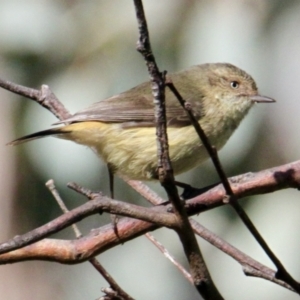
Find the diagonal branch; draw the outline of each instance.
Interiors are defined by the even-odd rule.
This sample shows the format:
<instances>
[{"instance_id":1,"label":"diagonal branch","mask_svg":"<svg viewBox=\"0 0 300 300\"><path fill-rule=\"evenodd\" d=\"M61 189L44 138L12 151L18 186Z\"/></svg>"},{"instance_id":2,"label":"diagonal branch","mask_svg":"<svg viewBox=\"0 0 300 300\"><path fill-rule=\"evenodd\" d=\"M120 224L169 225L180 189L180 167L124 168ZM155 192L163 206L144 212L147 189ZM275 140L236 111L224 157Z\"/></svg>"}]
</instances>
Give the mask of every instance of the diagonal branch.
<instances>
[{"instance_id":1,"label":"diagonal branch","mask_svg":"<svg viewBox=\"0 0 300 300\"><path fill-rule=\"evenodd\" d=\"M300 294L300 285L287 271L281 262L274 253L263 238L249 217L243 209L238 202L238 197L234 194L220 161L218 155L216 148L211 145L206 135L200 125L197 121L192 112L192 108L186 105L186 101L182 97L172 82L168 82L167 86L168 86L178 99L180 103L187 112L198 135L200 139L205 147L211 158L215 168L226 191L226 198L223 199L230 204L238 215L244 224L248 229L259 244L277 268L276 277L285 281L290 285Z\"/></svg>"},{"instance_id":2,"label":"diagonal branch","mask_svg":"<svg viewBox=\"0 0 300 300\"><path fill-rule=\"evenodd\" d=\"M73 241L69 241L46 239L23 248L0 255L0 264L10 263L33 259L38 260L45 260L58 262L68 264L80 263L119 244L143 234L148 231L158 228L156 225L133 219L124 218L119 221L118 226L120 230L120 240L115 235L113 229L110 225L91 231L91 233L81 239ZM246 174L234 177L229 181L237 183L232 186L234 191L239 197L248 196L256 192L274 192L276 185L273 180L277 181L277 188L298 187L300 182L300 161L290 164L282 166L254 174ZM196 222L191 220L194 231L207 241L232 257L241 264L246 275L260 277L292 290L292 288L284 282L276 278L275 271L259 263L221 239ZM211 191L197 197L198 198L198 209L203 210L204 208L209 209L215 206L214 201L218 199L221 206L223 203L224 189L220 186L215 188ZM144 190L143 195L148 195L148 187L143 186L138 188L139 182L130 181L130 185L135 187L138 191ZM152 192L151 193L152 200L157 201L164 201ZM197 205L195 202L196 198L187 203L194 209ZM254 187L261 185L256 191Z\"/></svg>"},{"instance_id":3,"label":"diagonal branch","mask_svg":"<svg viewBox=\"0 0 300 300\"><path fill-rule=\"evenodd\" d=\"M110 285L112 291L109 290L108 292L113 292L115 296L119 296L119 299L128 300L133 300L133 298L124 291L114 279L107 271L102 265L95 257L92 257L88 260L91 264L102 276ZM57 203L61 209L64 213L68 213L69 211L67 207L62 199L59 194L54 184L54 180L49 180L46 184L47 188L49 189ZM76 224L72 224L73 230L77 239L81 238L82 234ZM104 292L106 292L106 289L103 289Z\"/></svg>"},{"instance_id":4,"label":"diagonal branch","mask_svg":"<svg viewBox=\"0 0 300 300\"><path fill-rule=\"evenodd\" d=\"M294 291L288 284L283 281L276 278L276 272L269 268L261 264L239 250L222 239L194 220L190 219L191 224L193 229L195 233L211 244L230 256L242 265L245 274L249 276L253 276L262 278L271 281L288 289ZM157 205L164 202L164 199L160 198L156 193L149 189L149 187L139 181L130 180L123 178L129 185L150 202L154 205ZM236 176L236 179L238 182L244 176L239 176L242 177L238 180ZM185 277L186 277L184 270L182 272ZM177 266L175 261L175 266ZM182 269L179 267L180 271Z\"/></svg>"},{"instance_id":5,"label":"diagonal branch","mask_svg":"<svg viewBox=\"0 0 300 300\"><path fill-rule=\"evenodd\" d=\"M166 117L165 96L165 75L160 72L155 61L151 48L148 30L142 2L141 0L134 0L134 2L139 31L139 39L137 45L137 49L143 56L147 65L152 85L152 91L155 108L156 133L157 137L158 169L158 177L162 185L165 189L172 204L175 215L177 219L177 228L175 228L183 246L185 254L189 262L190 270L193 278L194 284L200 294L206 299L224 299L215 286L211 278L202 256L195 236L189 222L187 214L181 201L175 184L172 166L170 161L169 152Z\"/></svg>"},{"instance_id":6,"label":"diagonal branch","mask_svg":"<svg viewBox=\"0 0 300 300\"><path fill-rule=\"evenodd\" d=\"M159 207L147 208L115 200L99 195L92 200L55 219L50 222L31 231L23 235L14 237L13 239L4 243L0 244L0 254L28 245L61 230L86 217L101 212L107 212L140 219L148 222L155 223L159 226L163 226L171 228L176 226L177 221L174 215L167 212L166 207ZM121 239L120 242L124 242Z\"/></svg>"},{"instance_id":7,"label":"diagonal branch","mask_svg":"<svg viewBox=\"0 0 300 300\"><path fill-rule=\"evenodd\" d=\"M241 198L260 194L269 193L283 189L290 188L299 188L300 184L300 161L287 164L255 173L248 173L230 178L232 185L233 191L237 197ZM8 241L0 244L0 253L4 253L30 244L63 229L76 222L90 215L97 213L105 208L108 213L111 207L116 214L124 214L123 205L131 207L131 204L121 202L104 197L100 197L87 203L65 214L42 226L37 229ZM151 223L133 219L122 218L117 225L120 232L120 239L117 239L114 234L110 235L110 225L102 227L98 230L92 230L95 235L102 235L101 241L99 247L103 247L102 251L106 250L143 234L148 231L154 230L159 227ZM226 194L221 184L212 189L192 199L186 201L186 208L189 215L197 214L216 207L224 205L224 198ZM146 209L145 214L151 212L155 215L165 213L163 218L168 218L174 216L168 212L170 206L159 206ZM0 262L6 262L6 258L0 254ZM134 212L130 217L135 217ZM113 203L110 208L109 203ZM146 195L148 190L145 190Z\"/></svg>"},{"instance_id":8,"label":"diagonal branch","mask_svg":"<svg viewBox=\"0 0 300 300\"><path fill-rule=\"evenodd\" d=\"M1 79L0 80L0 87L1 87L9 91L14 93L25 97L35 101L48 110L54 114L58 119L63 120L71 116L71 115L64 106L50 89L48 85L42 85L40 90L38 90L20 85Z\"/></svg>"}]
</instances>

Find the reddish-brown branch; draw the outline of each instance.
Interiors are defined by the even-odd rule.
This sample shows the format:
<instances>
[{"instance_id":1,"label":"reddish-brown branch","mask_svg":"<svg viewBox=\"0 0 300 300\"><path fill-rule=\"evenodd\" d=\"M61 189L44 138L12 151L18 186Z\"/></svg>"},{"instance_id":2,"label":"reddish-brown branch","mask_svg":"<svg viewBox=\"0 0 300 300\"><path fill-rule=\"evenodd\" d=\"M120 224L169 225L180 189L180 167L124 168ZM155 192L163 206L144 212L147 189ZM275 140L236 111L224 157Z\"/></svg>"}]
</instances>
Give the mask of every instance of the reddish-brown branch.
<instances>
[{"instance_id":1,"label":"reddish-brown branch","mask_svg":"<svg viewBox=\"0 0 300 300\"><path fill-rule=\"evenodd\" d=\"M298 188L300 185L300 161L295 162L269 169L256 173L248 173L230 178L233 191L239 198L265 193L269 193L286 188ZM95 230L88 236L83 238L83 242L81 249L95 254L95 248L100 253L114 246L127 241L159 227L153 224L138 220L126 218L122 218L117 225L120 232L120 241L114 234L110 224ZM113 211L118 214L124 213L122 204L132 206L123 202L119 207L119 201L109 199L104 197L103 199L93 200L79 207L43 226L44 230L46 227L48 232L38 233L35 241L56 232L62 228L64 228L88 215L97 213L101 208L106 207L106 212L110 212L109 203L113 202L112 206L114 207ZM223 200L226 195L222 186L223 185L219 185L205 193L187 201L185 205L190 216L225 204ZM152 213L152 215L160 214L167 218L173 215L167 212L170 206L159 206L145 209L145 214ZM24 240L23 244L33 243L34 240L28 241L29 234L16 237L13 241ZM8 251L8 246L12 241L7 242L0 244L0 248L3 252ZM11 259L6 255L0 255L0 263L13 262L5 259ZM66 263L73 263L70 258L66 258ZM87 253L78 260L87 259ZM106 206L106 199L108 202ZM138 209L140 207L134 206ZM21 249L16 251L23 251Z\"/></svg>"},{"instance_id":2,"label":"reddish-brown branch","mask_svg":"<svg viewBox=\"0 0 300 300\"><path fill-rule=\"evenodd\" d=\"M136 218L150 222L155 223L159 226L171 227L176 227L177 221L174 215L167 212L165 207L159 207L147 208L127 203L121 201L113 200L110 198L98 195L98 197L71 211L36 229L21 236L16 236L11 240L4 243L0 244L0 253L5 253L5 252L23 247L61 230L69 226L75 222L79 221L88 216L100 212L107 212L130 217ZM122 242L122 237L120 236L119 242Z\"/></svg>"},{"instance_id":3,"label":"reddish-brown branch","mask_svg":"<svg viewBox=\"0 0 300 300\"><path fill-rule=\"evenodd\" d=\"M110 286L110 290L104 289L103 288L103 292L108 293L114 293L115 298L119 297L119 299L126 300L133 300L133 298L120 287L120 286L95 257L91 257L89 261L93 267L97 270L108 283ZM49 180L46 184L46 185L52 194L57 203L61 209L64 213L68 213L69 211L63 200L59 194L54 184L54 180ZM76 224L73 224L72 227L74 232L77 239L82 238L82 234Z\"/></svg>"},{"instance_id":4,"label":"reddish-brown branch","mask_svg":"<svg viewBox=\"0 0 300 300\"><path fill-rule=\"evenodd\" d=\"M151 230L156 230L157 226L147 222L126 218L119 220L118 227L120 236L120 240L115 236L113 228L109 224L93 231L85 237L74 241L67 241L47 239L8 253L0 255L0 264L10 263L33 259L54 261L62 263L71 264L82 262L119 244L130 240ZM264 193L273 192L285 188L298 188L300 185L300 161L270 169L257 173L248 173L231 178L230 180L234 193L241 197ZM292 289L288 285L275 277L275 271L263 266L239 251L234 249L230 252L226 242L217 237L215 238L211 233L203 232L203 227L200 227L192 221L192 226L201 236L220 249L241 263L246 274L267 279L287 288ZM189 211L195 213L209 209L224 204L223 201L225 194L222 186L218 186L210 191L186 202Z\"/></svg>"},{"instance_id":5,"label":"reddish-brown branch","mask_svg":"<svg viewBox=\"0 0 300 300\"><path fill-rule=\"evenodd\" d=\"M168 82L168 86L172 91L178 99L180 103L187 112L198 135L203 144L210 156L217 172L226 191L227 197L227 202L231 205L242 221L268 256L278 269L277 274L278 278L283 280L289 283L300 294L300 286L298 282L288 273L284 266L271 249L261 235L251 220L243 209L238 202L238 198L233 191L225 173L219 159L217 151L215 147L211 145L206 135L200 125L194 117L192 112L192 108L185 106L186 103L172 82Z\"/></svg>"},{"instance_id":6,"label":"reddish-brown branch","mask_svg":"<svg viewBox=\"0 0 300 300\"><path fill-rule=\"evenodd\" d=\"M0 255L0 264L12 263L29 260L44 260L57 262L67 264L74 264L82 262L119 244L120 242L115 235L111 225L107 225L99 229L95 230L86 236L77 240L70 241L66 240L45 239L26 247L9 252L9 253ZM243 266L244 271L247 275L256 276L269 280L286 288L291 289L287 284L275 278L275 271L268 268L255 261L237 249L230 250L232 246L227 244L226 242L218 237L214 238L211 232L209 238L207 231L203 236L203 227L199 226L195 221L191 220L193 228L204 238L218 248L231 256ZM145 222L136 220L121 219L119 224L121 229L120 233L122 237L122 242L137 237L136 232L139 236L149 230L155 230L155 226Z\"/></svg>"},{"instance_id":7,"label":"reddish-brown branch","mask_svg":"<svg viewBox=\"0 0 300 300\"><path fill-rule=\"evenodd\" d=\"M249 276L253 276L262 278L273 282L286 288L295 291L288 284L283 281L276 278L276 272L273 270L259 263L249 256L240 251L216 235L194 220L190 219L191 224L194 232L207 241L219 249L233 258L242 265L245 274ZM157 205L164 202L164 200L146 186L142 182L130 180L123 178L127 183L139 193L152 203L153 205ZM242 178L246 178L249 173L244 176L243 175L235 177L235 181L242 181Z\"/></svg>"}]
</instances>

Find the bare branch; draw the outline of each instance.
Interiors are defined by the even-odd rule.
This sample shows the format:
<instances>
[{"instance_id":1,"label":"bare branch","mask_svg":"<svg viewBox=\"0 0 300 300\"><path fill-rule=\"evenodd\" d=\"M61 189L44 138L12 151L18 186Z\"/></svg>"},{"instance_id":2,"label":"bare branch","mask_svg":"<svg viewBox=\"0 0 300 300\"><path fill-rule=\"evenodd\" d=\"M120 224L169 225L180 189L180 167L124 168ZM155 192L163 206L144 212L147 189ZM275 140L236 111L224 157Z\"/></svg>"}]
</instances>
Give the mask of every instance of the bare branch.
<instances>
[{"instance_id":1,"label":"bare branch","mask_svg":"<svg viewBox=\"0 0 300 300\"><path fill-rule=\"evenodd\" d=\"M64 106L50 89L48 85L42 85L40 90L33 89L4 80L0 78L0 87L1 87L9 91L14 93L25 97L35 101L39 104L44 107L55 115L58 119L63 120L70 117L71 115Z\"/></svg>"},{"instance_id":2,"label":"bare branch","mask_svg":"<svg viewBox=\"0 0 300 300\"><path fill-rule=\"evenodd\" d=\"M190 220L195 233L196 233L203 238L208 242L219 249L233 258L242 265L244 273L249 276L253 276L262 278L273 282L281 286L291 290L295 292L295 290L289 285L283 281L276 278L276 272L260 263L225 241L194 220L192 219Z\"/></svg>"},{"instance_id":3,"label":"bare branch","mask_svg":"<svg viewBox=\"0 0 300 300\"><path fill-rule=\"evenodd\" d=\"M273 270L261 264L236 248L207 229L196 221L190 218L191 225L195 233L211 244L219 249L233 258L242 265L245 274L249 276L253 276L262 278L273 282L290 290L294 291L290 286L283 281L276 278L276 272ZM160 197L147 186L140 181L126 180L123 178L125 181L139 193L152 203L152 204L157 205L165 201ZM231 183L233 180L231 178Z\"/></svg>"},{"instance_id":4,"label":"bare branch","mask_svg":"<svg viewBox=\"0 0 300 300\"><path fill-rule=\"evenodd\" d=\"M133 298L126 293L106 270L95 257L92 257L89 261L92 265L103 277L108 283L115 294L114 295L115 299L117 296L119 300L133 300ZM55 187L54 182L51 178L46 184L46 185L54 197L62 211L67 214L69 211L59 194L56 188ZM72 224L72 225L75 235L77 239L82 237L82 235L77 225L76 224ZM103 292L108 293L107 289L102 289Z\"/></svg>"},{"instance_id":5,"label":"bare branch","mask_svg":"<svg viewBox=\"0 0 300 300\"><path fill-rule=\"evenodd\" d=\"M45 185L49 190L53 196L63 213L68 213L69 211L61 197L58 192L55 186L54 181L55 180L51 179L47 181ZM73 224L71 225L75 234L76 238L78 238L82 237L82 235L77 225L75 224Z\"/></svg>"},{"instance_id":6,"label":"bare branch","mask_svg":"<svg viewBox=\"0 0 300 300\"><path fill-rule=\"evenodd\" d=\"M86 236L78 240L72 241L53 240L48 239L38 242L26 247L0 255L0 264L10 263L33 259L38 260L46 260L69 264L79 263L88 259L113 247L143 234L148 231L155 230L158 226L146 222L133 219L123 218L118 223L119 232L121 239L117 238L111 225L107 225L92 231ZM300 183L300 161L256 173L249 173L231 178L230 181L233 187L234 193L240 197L270 192L281 189L291 187L297 188ZM191 220L193 228L198 234L209 242L237 260L243 267L244 271L247 275L256 276L269 280L282 286L291 289L287 284L275 277L276 272L257 262L233 247L197 223ZM224 190L221 185L187 202L187 209L195 213L209 209L224 204L223 199L225 195ZM153 193L153 198L164 201L157 196ZM140 183L137 182L136 189ZM169 207L165 207L166 211Z\"/></svg>"},{"instance_id":7,"label":"bare branch","mask_svg":"<svg viewBox=\"0 0 300 300\"><path fill-rule=\"evenodd\" d=\"M232 186L234 192L237 197L241 198L264 193L268 193L287 188L298 188L300 185L300 161L295 162L269 169L256 173L248 173L231 178ZM28 245L64 228L90 215L95 214L104 209L108 212L112 210L117 214L126 213L123 209L123 205L131 207L131 204L121 202L105 197L99 197L75 209L64 215L59 217L34 231L28 233L22 236L17 236L11 240L0 244L0 253L4 253L23 246ZM118 228L120 231L120 240L113 238L110 234L110 226L108 225L101 228L97 233L104 231L100 247L103 247L102 251L140 235L159 227L148 222L125 218L118 222ZM214 188L190 200L186 201L186 209L190 215L197 214L224 204L223 200L226 194L221 184ZM154 215L161 214L166 218L172 218L173 214L167 213L171 206L159 206L146 209L144 214L153 213ZM0 254L0 263L6 261Z\"/></svg>"},{"instance_id":8,"label":"bare branch","mask_svg":"<svg viewBox=\"0 0 300 300\"><path fill-rule=\"evenodd\" d=\"M197 121L192 112L192 108L186 105L186 103L178 91L172 83L168 82L168 86L178 99L182 106L186 110L199 137L209 154L226 192L226 199L224 196L224 200L231 205L242 221L268 256L275 265L278 270L276 274L277 278L281 279L286 282L290 284L300 294L300 285L287 271L281 262L274 253L263 238L249 217L243 209L239 204L237 195L233 191L228 180L220 161L218 155L217 151L215 147L211 145L206 135L200 125Z\"/></svg>"},{"instance_id":9,"label":"bare branch","mask_svg":"<svg viewBox=\"0 0 300 300\"><path fill-rule=\"evenodd\" d=\"M180 239L190 266L190 271L192 275L195 286L200 294L206 299L223 299L213 282L204 261L195 236L189 222L188 217L177 191L175 184L173 171L170 160L167 132L165 97L165 74L160 72L155 61L151 48L147 24L141 0L134 0L135 7L139 30L139 40L137 44L137 49L143 56L146 62L152 85L152 92L154 99L157 142L158 148L158 177L162 185L165 189L172 204L177 220L177 228L172 228L175 229Z\"/></svg>"},{"instance_id":10,"label":"bare branch","mask_svg":"<svg viewBox=\"0 0 300 300\"><path fill-rule=\"evenodd\" d=\"M165 207L159 207L147 208L115 200L107 197L99 196L94 199L67 213L42 226L35 229L23 235L14 237L13 239L4 243L0 244L0 253L4 253L8 251L13 250L28 245L65 228L78 221L79 221L88 216L100 212L107 212L114 213L119 215L131 217L157 224L158 226L175 227L177 221L174 215L167 212Z\"/></svg>"},{"instance_id":11,"label":"bare branch","mask_svg":"<svg viewBox=\"0 0 300 300\"><path fill-rule=\"evenodd\" d=\"M189 272L173 257L170 253L154 236L149 233L145 234L145 235L163 254L183 275L192 285L193 283L193 279Z\"/></svg>"}]
</instances>

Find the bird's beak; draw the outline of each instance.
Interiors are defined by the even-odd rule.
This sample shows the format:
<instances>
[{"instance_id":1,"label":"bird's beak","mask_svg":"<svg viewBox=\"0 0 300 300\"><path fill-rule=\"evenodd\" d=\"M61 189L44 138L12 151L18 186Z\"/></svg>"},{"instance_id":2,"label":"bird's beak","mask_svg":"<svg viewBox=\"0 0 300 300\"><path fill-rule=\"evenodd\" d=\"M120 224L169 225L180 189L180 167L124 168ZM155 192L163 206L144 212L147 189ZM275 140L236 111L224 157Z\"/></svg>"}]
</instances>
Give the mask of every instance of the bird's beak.
<instances>
[{"instance_id":1,"label":"bird's beak","mask_svg":"<svg viewBox=\"0 0 300 300\"><path fill-rule=\"evenodd\" d=\"M257 103L272 103L277 101L269 97L258 95L253 95L255 96L251 96L250 98L252 102Z\"/></svg>"}]
</instances>

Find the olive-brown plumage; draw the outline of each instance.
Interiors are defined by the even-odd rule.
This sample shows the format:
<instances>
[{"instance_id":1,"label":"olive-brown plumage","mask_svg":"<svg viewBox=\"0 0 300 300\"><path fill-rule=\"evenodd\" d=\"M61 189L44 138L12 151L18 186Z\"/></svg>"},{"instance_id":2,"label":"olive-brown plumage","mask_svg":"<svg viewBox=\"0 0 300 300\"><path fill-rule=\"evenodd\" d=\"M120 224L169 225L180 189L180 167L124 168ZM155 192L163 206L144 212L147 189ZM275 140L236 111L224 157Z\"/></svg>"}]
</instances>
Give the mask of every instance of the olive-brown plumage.
<instances>
[{"instance_id":1,"label":"olive-brown plumage","mask_svg":"<svg viewBox=\"0 0 300 300\"><path fill-rule=\"evenodd\" d=\"M114 172L123 174L132 179L149 180L156 178L157 158L157 152L154 118L154 106L149 82L145 82L127 91L96 103L89 107L76 113L72 117L56 124L68 123L68 125L35 133L21 138L10 143L14 145L37 138L52 135L91 147L110 166ZM196 65L183 71L169 75L175 85L184 99L191 105L193 112L212 144L219 149L224 145L255 102L274 102L273 99L259 95L256 84L252 77L242 70L230 64L221 63ZM166 106L170 155L175 174L181 173L195 167L204 161L208 156L186 114L172 92L166 89Z\"/></svg>"}]
</instances>

